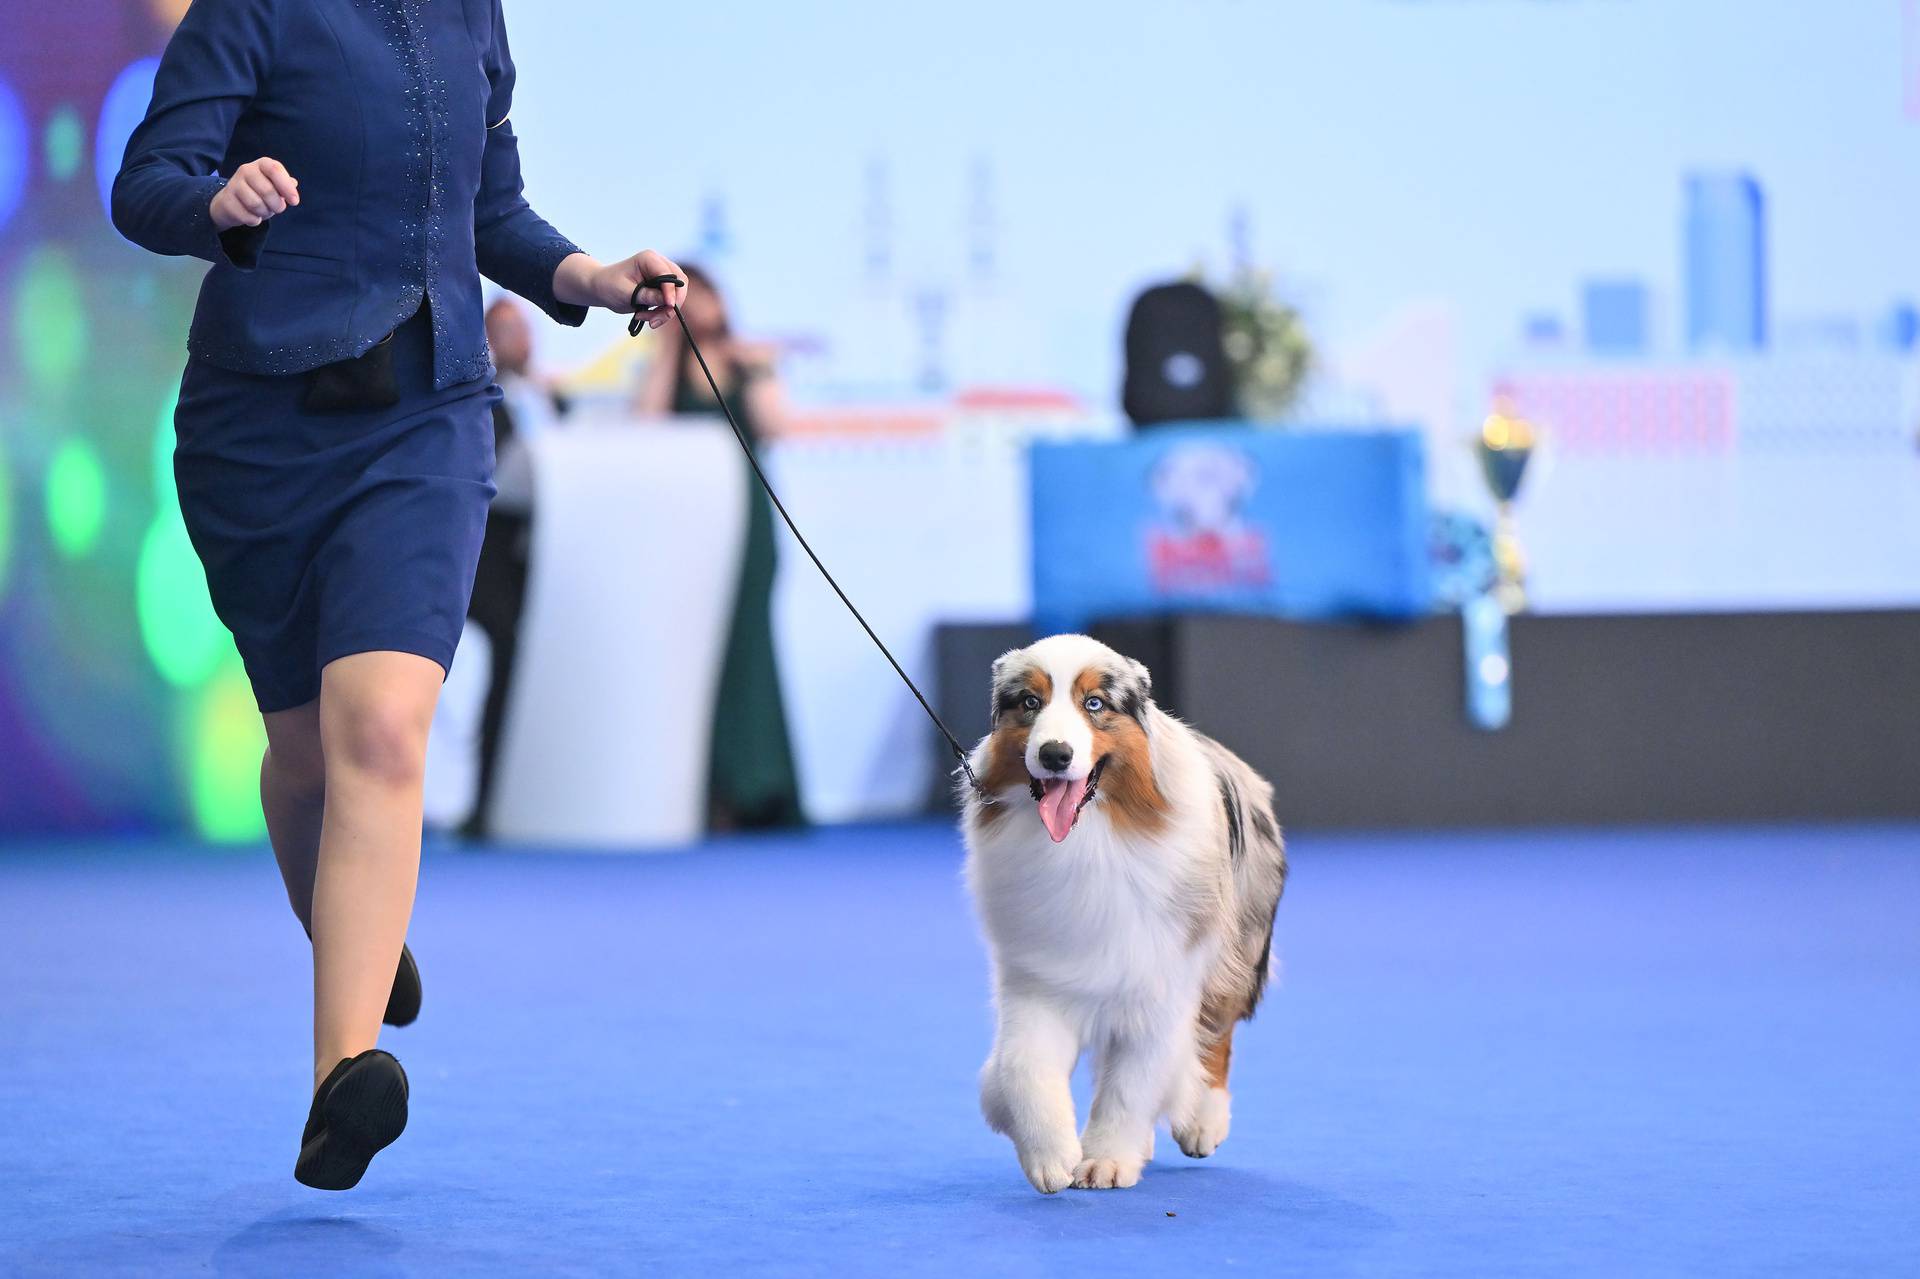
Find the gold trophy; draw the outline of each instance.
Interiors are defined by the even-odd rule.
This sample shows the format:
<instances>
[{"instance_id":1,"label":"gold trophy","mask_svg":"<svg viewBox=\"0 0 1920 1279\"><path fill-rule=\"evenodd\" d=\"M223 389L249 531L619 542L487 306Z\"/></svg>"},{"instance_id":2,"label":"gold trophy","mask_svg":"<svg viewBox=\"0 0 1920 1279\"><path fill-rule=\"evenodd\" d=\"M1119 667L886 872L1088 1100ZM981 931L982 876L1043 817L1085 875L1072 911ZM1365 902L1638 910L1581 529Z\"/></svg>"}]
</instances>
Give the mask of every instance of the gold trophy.
<instances>
[{"instance_id":1,"label":"gold trophy","mask_svg":"<svg viewBox=\"0 0 1920 1279\"><path fill-rule=\"evenodd\" d=\"M1537 438L1533 424L1518 416L1509 398L1497 395L1492 409L1482 425L1475 447L1487 483L1496 501L1497 517L1492 549L1498 578L1493 594L1505 612L1512 615L1526 609L1525 562L1514 525L1512 509Z\"/></svg>"}]
</instances>

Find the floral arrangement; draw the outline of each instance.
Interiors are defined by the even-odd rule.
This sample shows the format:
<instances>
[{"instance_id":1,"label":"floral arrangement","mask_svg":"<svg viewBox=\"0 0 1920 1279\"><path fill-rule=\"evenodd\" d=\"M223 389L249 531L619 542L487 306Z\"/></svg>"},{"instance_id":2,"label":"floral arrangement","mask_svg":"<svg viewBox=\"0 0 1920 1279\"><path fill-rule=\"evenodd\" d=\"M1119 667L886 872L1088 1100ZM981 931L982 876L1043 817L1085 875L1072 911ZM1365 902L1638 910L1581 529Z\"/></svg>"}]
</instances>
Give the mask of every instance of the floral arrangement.
<instances>
[{"instance_id":1,"label":"floral arrangement","mask_svg":"<svg viewBox=\"0 0 1920 1279\"><path fill-rule=\"evenodd\" d=\"M1270 420L1284 417L1298 399L1314 364L1314 348L1298 309L1278 297L1271 271L1242 265L1223 282L1210 281L1198 270L1190 278L1211 290L1222 304L1223 344L1233 370L1241 412L1248 418Z\"/></svg>"}]
</instances>

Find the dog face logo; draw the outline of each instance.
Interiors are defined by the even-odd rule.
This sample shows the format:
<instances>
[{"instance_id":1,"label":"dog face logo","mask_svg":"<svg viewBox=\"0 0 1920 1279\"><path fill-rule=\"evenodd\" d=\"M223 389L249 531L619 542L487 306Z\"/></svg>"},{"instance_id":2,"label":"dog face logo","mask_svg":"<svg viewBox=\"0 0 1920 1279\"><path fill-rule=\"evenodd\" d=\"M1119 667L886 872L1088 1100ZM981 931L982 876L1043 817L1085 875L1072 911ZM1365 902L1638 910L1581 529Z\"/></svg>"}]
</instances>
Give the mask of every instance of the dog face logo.
<instances>
[{"instance_id":1,"label":"dog face logo","mask_svg":"<svg viewBox=\"0 0 1920 1279\"><path fill-rule=\"evenodd\" d=\"M1156 590L1171 592L1264 586L1272 580L1269 545L1266 536L1246 521L1246 510L1259 481L1255 460L1246 451L1216 442L1197 442L1173 447L1157 463L1149 479L1152 496L1161 516L1160 523L1149 528L1147 554Z\"/></svg>"}]
</instances>

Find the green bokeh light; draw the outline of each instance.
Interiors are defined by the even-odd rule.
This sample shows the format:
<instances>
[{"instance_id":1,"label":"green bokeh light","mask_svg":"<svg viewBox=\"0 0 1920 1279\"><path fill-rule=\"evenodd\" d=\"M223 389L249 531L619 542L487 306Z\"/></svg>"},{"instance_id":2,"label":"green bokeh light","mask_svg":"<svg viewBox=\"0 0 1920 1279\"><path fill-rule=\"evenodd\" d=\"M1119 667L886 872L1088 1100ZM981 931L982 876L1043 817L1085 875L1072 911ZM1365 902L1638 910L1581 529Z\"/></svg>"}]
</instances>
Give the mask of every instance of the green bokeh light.
<instances>
[{"instance_id":1,"label":"green bokeh light","mask_svg":"<svg viewBox=\"0 0 1920 1279\"><path fill-rule=\"evenodd\" d=\"M148 655L162 678L176 687L191 688L206 682L233 651L226 632L211 605L202 569L178 512L162 508L143 539L136 570L136 600L139 629Z\"/></svg>"},{"instance_id":2,"label":"green bokeh light","mask_svg":"<svg viewBox=\"0 0 1920 1279\"><path fill-rule=\"evenodd\" d=\"M92 446L82 439L69 439L60 445L50 462L46 478L45 504L48 523L56 548L68 558L79 558L89 553L97 542L105 519L107 499L106 475Z\"/></svg>"},{"instance_id":3,"label":"green bokeh light","mask_svg":"<svg viewBox=\"0 0 1920 1279\"><path fill-rule=\"evenodd\" d=\"M13 299L12 320L19 357L34 388L44 393L62 391L73 383L85 360L89 338L79 279L68 256L57 248L42 246L31 252L18 278Z\"/></svg>"},{"instance_id":4,"label":"green bokeh light","mask_svg":"<svg viewBox=\"0 0 1920 1279\"><path fill-rule=\"evenodd\" d=\"M158 509L163 512L177 505L177 490L173 467L173 457L176 441L174 421L179 389L177 383L170 391L156 419L151 461L154 498Z\"/></svg>"},{"instance_id":5,"label":"green bokeh light","mask_svg":"<svg viewBox=\"0 0 1920 1279\"><path fill-rule=\"evenodd\" d=\"M55 110L48 122L44 137L46 165L51 176L58 181L68 181L79 171L85 150L85 127L77 110L70 105L63 105Z\"/></svg>"},{"instance_id":6,"label":"green bokeh light","mask_svg":"<svg viewBox=\"0 0 1920 1279\"><path fill-rule=\"evenodd\" d=\"M258 790L260 761L265 744L264 729L245 675L236 655L197 693L192 707L186 771L194 823L200 836L218 842L256 841L265 831Z\"/></svg>"}]
</instances>

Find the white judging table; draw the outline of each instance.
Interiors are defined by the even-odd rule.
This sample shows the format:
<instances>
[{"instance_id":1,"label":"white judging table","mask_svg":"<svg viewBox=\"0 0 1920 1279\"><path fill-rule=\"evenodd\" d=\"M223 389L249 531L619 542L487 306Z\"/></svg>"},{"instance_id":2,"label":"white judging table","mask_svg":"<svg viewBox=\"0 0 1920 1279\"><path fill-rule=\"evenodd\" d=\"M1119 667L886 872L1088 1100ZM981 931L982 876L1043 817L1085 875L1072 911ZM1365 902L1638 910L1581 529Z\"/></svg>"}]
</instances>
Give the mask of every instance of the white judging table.
<instances>
[{"instance_id":1,"label":"white judging table","mask_svg":"<svg viewBox=\"0 0 1920 1279\"><path fill-rule=\"evenodd\" d=\"M768 469L793 518L842 586L914 680L932 696L932 636L938 623L1019 620L1031 612L1026 444L1031 434L953 433L914 440L792 439L768 449ZM781 531L775 627L804 802L811 819L826 822L876 819L920 813L946 754L934 751L932 731L923 711L790 537Z\"/></svg>"},{"instance_id":2,"label":"white judging table","mask_svg":"<svg viewBox=\"0 0 1920 1279\"><path fill-rule=\"evenodd\" d=\"M685 844L703 831L711 720L744 542L747 474L729 432L711 423L659 425L589 420L538 435L530 444L534 524L528 584L511 696L505 716L490 817L494 833L507 840L614 849Z\"/></svg>"}]
</instances>

